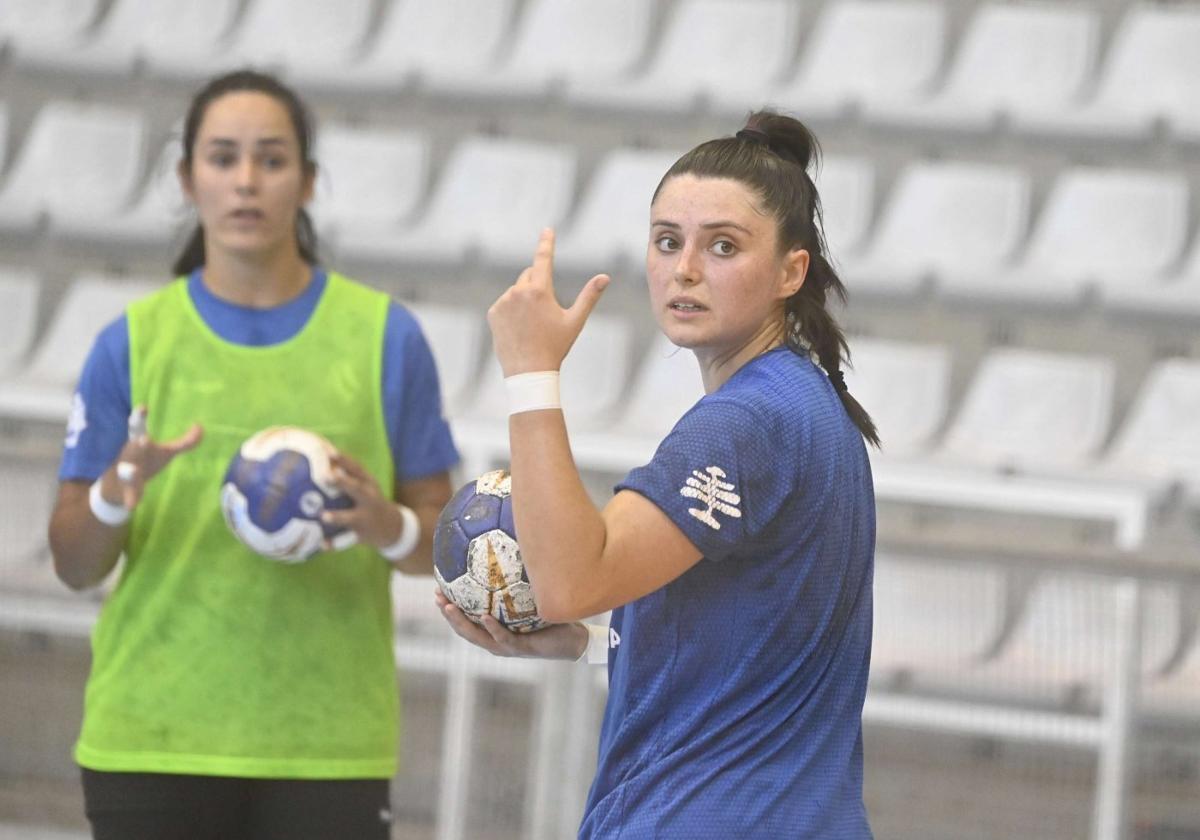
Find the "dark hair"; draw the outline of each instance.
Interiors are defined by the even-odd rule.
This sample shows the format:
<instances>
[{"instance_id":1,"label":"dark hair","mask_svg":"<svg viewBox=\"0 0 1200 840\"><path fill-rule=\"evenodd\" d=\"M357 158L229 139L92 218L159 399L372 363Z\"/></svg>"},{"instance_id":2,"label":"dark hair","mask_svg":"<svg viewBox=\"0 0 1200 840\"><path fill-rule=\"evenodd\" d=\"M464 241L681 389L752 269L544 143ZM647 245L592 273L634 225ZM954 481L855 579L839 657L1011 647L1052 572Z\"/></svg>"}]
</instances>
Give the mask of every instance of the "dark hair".
<instances>
[{"instance_id":1,"label":"dark hair","mask_svg":"<svg viewBox=\"0 0 1200 840\"><path fill-rule=\"evenodd\" d=\"M300 155L304 169L310 173L315 171L315 163L310 156L313 145L313 122L306 107L295 92L270 75L244 68L212 79L192 99L185 120L182 141L183 150L182 165L190 170L193 162L193 150L198 130L209 105L225 94L244 91L263 93L277 100L286 107L298 140ZM205 251L203 229L199 223L192 232L184 248L174 262L173 269L176 276L188 274L205 263ZM311 265L318 262L318 246L316 234L307 211L301 207L296 220L296 235L301 258Z\"/></svg>"},{"instance_id":2,"label":"dark hair","mask_svg":"<svg viewBox=\"0 0 1200 840\"><path fill-rule=\"evenodd\" d=\"M848 393L841 368L843 360L849 361L849 350L843 333L825 305L830 291L845 303L846 289L828 260L821 219L820 199L807 168L818 163L820 151L816 138L807 127L794 118L768 111L759 111L749 117L744 128L734 136L708 141L689 151L671 166L654 192L654 199L668 180L682 174L736 180L757 193L764 209L776 219L780 254L801 247L809 252L809 266L803 286L786 301L786 343L795 351L814 357L826 372L853 422L867 441L878 447L878 433L867 411Z\"/></svg>"}]
</instances>

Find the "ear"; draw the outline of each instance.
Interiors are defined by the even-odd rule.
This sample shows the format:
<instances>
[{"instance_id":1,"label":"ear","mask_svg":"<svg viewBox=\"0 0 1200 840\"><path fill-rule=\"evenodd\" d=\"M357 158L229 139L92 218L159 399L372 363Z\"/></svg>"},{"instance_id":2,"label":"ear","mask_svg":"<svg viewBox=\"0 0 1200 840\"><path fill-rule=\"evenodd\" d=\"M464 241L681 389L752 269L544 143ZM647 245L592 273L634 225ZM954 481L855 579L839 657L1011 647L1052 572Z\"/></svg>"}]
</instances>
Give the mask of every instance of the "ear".
<instances>
[{"instance_id":1,"label":"ear","mask_svg":"<svg viewBox=\"0 0 1200 840\"><path fill-rule=\"evenodd\" d=\"M780 288L780 297L786 299L798 292L803 285L807 274L810 262L810 253L804 248L794 248L783 257L782 280Z\"/></svg>"},{"instance_id":2,"label":"ear","mask_svg":"<svg viewBox=\"0 0 1200 840\"><path fill-rule=\"evenodd\" d=\"M185 160L180 160L176 168L177 175L182 191L189 201L195 202L195 199L191 174Z\"/></svg>"}]
</instances>

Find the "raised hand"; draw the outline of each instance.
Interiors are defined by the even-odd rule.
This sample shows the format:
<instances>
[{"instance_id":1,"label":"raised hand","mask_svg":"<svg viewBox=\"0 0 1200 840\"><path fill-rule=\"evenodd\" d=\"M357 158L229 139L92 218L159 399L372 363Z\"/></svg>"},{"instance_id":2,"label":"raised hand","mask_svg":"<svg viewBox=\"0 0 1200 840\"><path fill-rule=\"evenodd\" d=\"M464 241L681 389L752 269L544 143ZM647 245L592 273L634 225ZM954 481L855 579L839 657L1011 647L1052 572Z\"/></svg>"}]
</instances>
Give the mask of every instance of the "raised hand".
<instances>
[{"instance_id":1,"label":"raised hand","mask_svg":"<svg viewBox=\"0 0 1200 840\"><path fill-rule=\"evenodd\" d=\"M139 502L144 492L145 485L160 472L178 455L194 448L202 440L203 430L199 424L194 424L182 435L172 440L160 442L152 440L147 433L146 423L148 410L145 405L135 407L128 420L128 439L121 451L111 477L108 473L103 477L105 491L115 481L119 486L122 503L126 509L133 510ZM110 492L104 492L105 498L111 498Z\"/></svg>"},{"instance_id":2,"label":"raised hand","mask_svg":"<svg viewBox=\"0 0 1200 840\"><path fill-rule=\"evenodd\" d=\"M588 632L582 623L556 624L533 632L520 634L511 632L492 616L484 614L482 626L472 621L438 589L435 593L435 602L443 616L457 635L469 642L497 656L510 657L577 660L582 656L588 645Z\"/></svg>"},{"instance_id":3,"label":"raised hand","mask_svg":"<svg viewBox=\"0 0 1200 840\"><path fill-rule=\"evenodd\" d=\"M585 285L569 308L560 307L555 295L553 283L554 231L548 227L542 231L532 264L521 273L515 283L501 295L488 311L488 320L491 328L496 356L506 377L525 372L558 370L610 280L605 274L593 276Z\"/></svg>"}]
</instances>

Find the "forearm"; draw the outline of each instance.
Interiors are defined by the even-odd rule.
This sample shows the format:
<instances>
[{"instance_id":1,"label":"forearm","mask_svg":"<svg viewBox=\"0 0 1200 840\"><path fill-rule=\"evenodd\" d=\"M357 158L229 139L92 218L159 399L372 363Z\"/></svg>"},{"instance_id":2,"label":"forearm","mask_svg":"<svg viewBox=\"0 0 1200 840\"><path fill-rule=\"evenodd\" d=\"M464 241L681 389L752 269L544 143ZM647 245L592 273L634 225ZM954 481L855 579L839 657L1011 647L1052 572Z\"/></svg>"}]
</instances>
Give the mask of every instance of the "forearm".
<instances>
[{"instance_id":1,"label":"forearm","mask_svg":"<svg viewBox=\"0 0 1200 840\"><path fill-rule=\"evenodd\" d=\"M602 561L606 542L606 526L601 514L590 498L573 461L562 413L556 410L521 412L510 417L511 474L514 518L522 556L541 615L549 621L571 621L604 611L594 582L603 575Z\"/></svg>"},{"instance_id":2,"label":"forearm","mask_svg":"<svg viewBox=\"0 0 1200 840\"><path fill-rule=\"evenodd\" d=\"M125 545L128 533L128 524L115 527L100 522L92 512L88 500L89 484L84 482L64 482L60 488L59 497L49 524L48 536L56 574L62 582L72 589L82 590L99 584L115 567ZM121 495L112 468L102 478L101 493L110 503L118 504Z\"/></svg>"}]
</instances>

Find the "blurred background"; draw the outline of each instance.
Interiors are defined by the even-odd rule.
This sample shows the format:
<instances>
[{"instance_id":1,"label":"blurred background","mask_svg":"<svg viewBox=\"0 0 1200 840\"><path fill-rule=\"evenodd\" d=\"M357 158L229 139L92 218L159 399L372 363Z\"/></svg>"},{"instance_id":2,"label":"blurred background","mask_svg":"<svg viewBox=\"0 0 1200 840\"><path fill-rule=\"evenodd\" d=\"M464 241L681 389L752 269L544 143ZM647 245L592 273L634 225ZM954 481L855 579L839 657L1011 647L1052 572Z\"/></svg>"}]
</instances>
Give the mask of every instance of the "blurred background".
<instances>
[{"instance_id":1,"label":"blurred background","mask_svg":"<svg viewBox=\"0 0 1200 840\"><path fill-rule=\"evenodd\" d=\"M246 64L278 72L310 102L319 122L316 218L325 263L408 302L432 341L466 479L507 460L504 409L483 311L528 261L541 226L559 229L559 290L565 300L599 270L615 279L567 364L563 394L577 460L599 502L701 393L694 359L661 343L646 308L642 269L649 197L667 165L697 142L736 131L749 111L769 104L808 121L826 151L815 177L823 198L828 245L851 297L840 317L851 339L850 389L876 418L885 446L874 458L880 524L872 679L865 713L866 801L880 840L1028 838L1200 839L1200 114L1200 6L1197 2L902 0L0 0L0 837L63 840L87 836L72 758L88 664L88 632L104 593L72 594L53 578L44 536L72 388L94 335L132 299L169 280L169 265L192 223L175 182L180 123L191 94L208 75ZM564 838L573 836L592 771L605 690L603 668L489 660L450 636L431 606L432 579L395 577L403 762L393 789L397 838Z\"/></svg>"}]
</instances>

